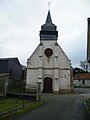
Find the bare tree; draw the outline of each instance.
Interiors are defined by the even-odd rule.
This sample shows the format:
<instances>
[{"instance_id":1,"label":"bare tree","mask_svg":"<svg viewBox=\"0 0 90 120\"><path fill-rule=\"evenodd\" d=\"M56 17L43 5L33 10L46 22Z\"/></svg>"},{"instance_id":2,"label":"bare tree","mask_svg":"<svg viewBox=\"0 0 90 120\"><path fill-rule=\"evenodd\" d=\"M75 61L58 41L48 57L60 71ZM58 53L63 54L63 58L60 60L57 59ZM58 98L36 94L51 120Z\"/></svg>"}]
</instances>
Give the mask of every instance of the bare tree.
<instances>
[{"instance_id":1,"label":"bare tree","mask_svg":"<svg viewBox=\"0 0 90 120\"><path fill-rule=\"evenodd\" d=\"M83 60L85 61L80 61L80 67L87 72L88 72L88 64L87 60Z\"/></svg>"}]
</instances>

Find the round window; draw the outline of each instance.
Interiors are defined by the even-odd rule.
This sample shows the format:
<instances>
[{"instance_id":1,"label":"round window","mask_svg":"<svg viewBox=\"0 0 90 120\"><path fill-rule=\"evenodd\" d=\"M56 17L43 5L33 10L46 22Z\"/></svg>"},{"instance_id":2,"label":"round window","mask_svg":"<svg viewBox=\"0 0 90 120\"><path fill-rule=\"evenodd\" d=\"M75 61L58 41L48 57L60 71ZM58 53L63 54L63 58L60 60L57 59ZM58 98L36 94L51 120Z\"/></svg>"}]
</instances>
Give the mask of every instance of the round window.
<instances>
[{"instance_id":1,"label":"round window","mask_svg":"<svg viewBox=\"0 0 90 120\"><path fill-rule=\"evenodd\" d=\"M47 48L44 53L46 53L44 54L48 57L52 56L53 52L52 49L48 48Z\"/></svg>"}]
</instances>

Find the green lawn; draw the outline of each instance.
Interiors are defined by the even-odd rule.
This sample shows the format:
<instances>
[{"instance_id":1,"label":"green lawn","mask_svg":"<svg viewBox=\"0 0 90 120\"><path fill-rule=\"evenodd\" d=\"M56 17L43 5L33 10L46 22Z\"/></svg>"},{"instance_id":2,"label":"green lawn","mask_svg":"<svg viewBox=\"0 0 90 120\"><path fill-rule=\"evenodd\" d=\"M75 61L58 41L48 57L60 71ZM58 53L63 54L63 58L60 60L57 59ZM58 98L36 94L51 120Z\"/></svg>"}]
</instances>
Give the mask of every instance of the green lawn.
<instances>
[{"instance_id":1,"label":"green lawn","mask_svg":"<svg viewBox=\"0 0 90 120\"><path fill-rule=\"evenodd\" d=\"M19 99L0 99L0 113L4 112L4 113L12 110L20 107L23 107L23 100ZM33 104L31 102L24 100L25 105L28 104Z\"/></svg>"},{"instance_id":2,"label":"green lawn","mask_svg":"<svg viewBox=\"0 0 90 120\"><path fill-rule=\"evenodd\" d=\"M12 86L8 86L7 88L7 92L18 93L23 93L24 91L24 94L36 94L37 90L36 92L36 89L32 91L28 91L24 89L26 88L20 85L14 85Z\"/></svg>"},{"instance_id":3,"label":"green lawn","mask_svg":"<svg viewBox=\"0 0 90 120\"><path fill-rule=\"evenodd\" d=\"M0 120L9 120L11 118L24 113L32 109L34 109L42 105L42 102L32 102L28 100L24 100L24 108L23 105L23 100L21 99L13 99L15 98L11 99L12 98L8 99L0 99ZM1 114L4 113L6 114L2 116ZM15 109L20 108L22 109L17 110ZM14 112L11 112L12 111Z\"/></svg>"},{"instance_id":4,"label":"green lawn","mask_svg":"<svg viewBox=\"0 0 90 120\"><path fill-rule=\"evenodd\" d=\"M15 85L11 86L8 86L7 91L8 92L18 93L23 92L23 86L19 85Z\"/></svg>"}]
</instances>

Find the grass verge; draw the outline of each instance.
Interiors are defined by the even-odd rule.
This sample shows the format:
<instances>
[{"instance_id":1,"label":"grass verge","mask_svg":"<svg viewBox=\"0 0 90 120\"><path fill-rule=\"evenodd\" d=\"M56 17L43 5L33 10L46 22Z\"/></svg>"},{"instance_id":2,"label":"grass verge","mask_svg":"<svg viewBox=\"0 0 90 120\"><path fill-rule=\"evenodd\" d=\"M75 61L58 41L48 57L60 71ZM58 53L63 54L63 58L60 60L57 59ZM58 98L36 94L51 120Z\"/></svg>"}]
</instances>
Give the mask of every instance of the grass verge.
<instances>
[{"instance_id":1,"label":"grass verge","mask_svg":"<svg viewBox=\"0 0 90 120\"><path fill-rule=\"evenodd\" d=\"M32 104L30 103L29 102L26 106L16 110L11 111L13 112L8 112L2 116L1 115L0 120L9 120L9 119L17 116L29 111L30 110L34 109L42 105L42 102L32 102ZM12 106L12 105L11 104L11 106Z\"/></svg>"},{"instance_id":2,"label":"grass verge","mask_svg":"<svg viewBox=\"0 0 90 120\"><path fill-rule=\"evenodd\" d=\"M76 86L76 85L72 87L77 88L90 88L90 86L83 85L79 86Z\"/></svg>"}]
</instances>

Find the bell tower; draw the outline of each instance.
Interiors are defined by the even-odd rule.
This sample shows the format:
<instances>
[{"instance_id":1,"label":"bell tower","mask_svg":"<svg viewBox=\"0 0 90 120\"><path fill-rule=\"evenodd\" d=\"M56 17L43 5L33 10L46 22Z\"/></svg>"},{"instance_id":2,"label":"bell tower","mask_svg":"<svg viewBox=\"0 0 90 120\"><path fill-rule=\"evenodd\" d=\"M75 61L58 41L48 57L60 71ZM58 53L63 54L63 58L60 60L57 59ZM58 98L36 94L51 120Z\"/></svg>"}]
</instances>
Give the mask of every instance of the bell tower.
<instances>
[{"instance_id":1,"label":"bell tower","mask_svg":"<svg viewBox=\"0 0 90 120\"><path fill-rule=\"evenodd\" d=\"M51 14L50 15L50 10L48 10L48 12L45 24L41 26L40 37L40 38L41 41L46 40L57 40L58 35L57 26L52 23Z\"/></svg>"}]
</instances>

